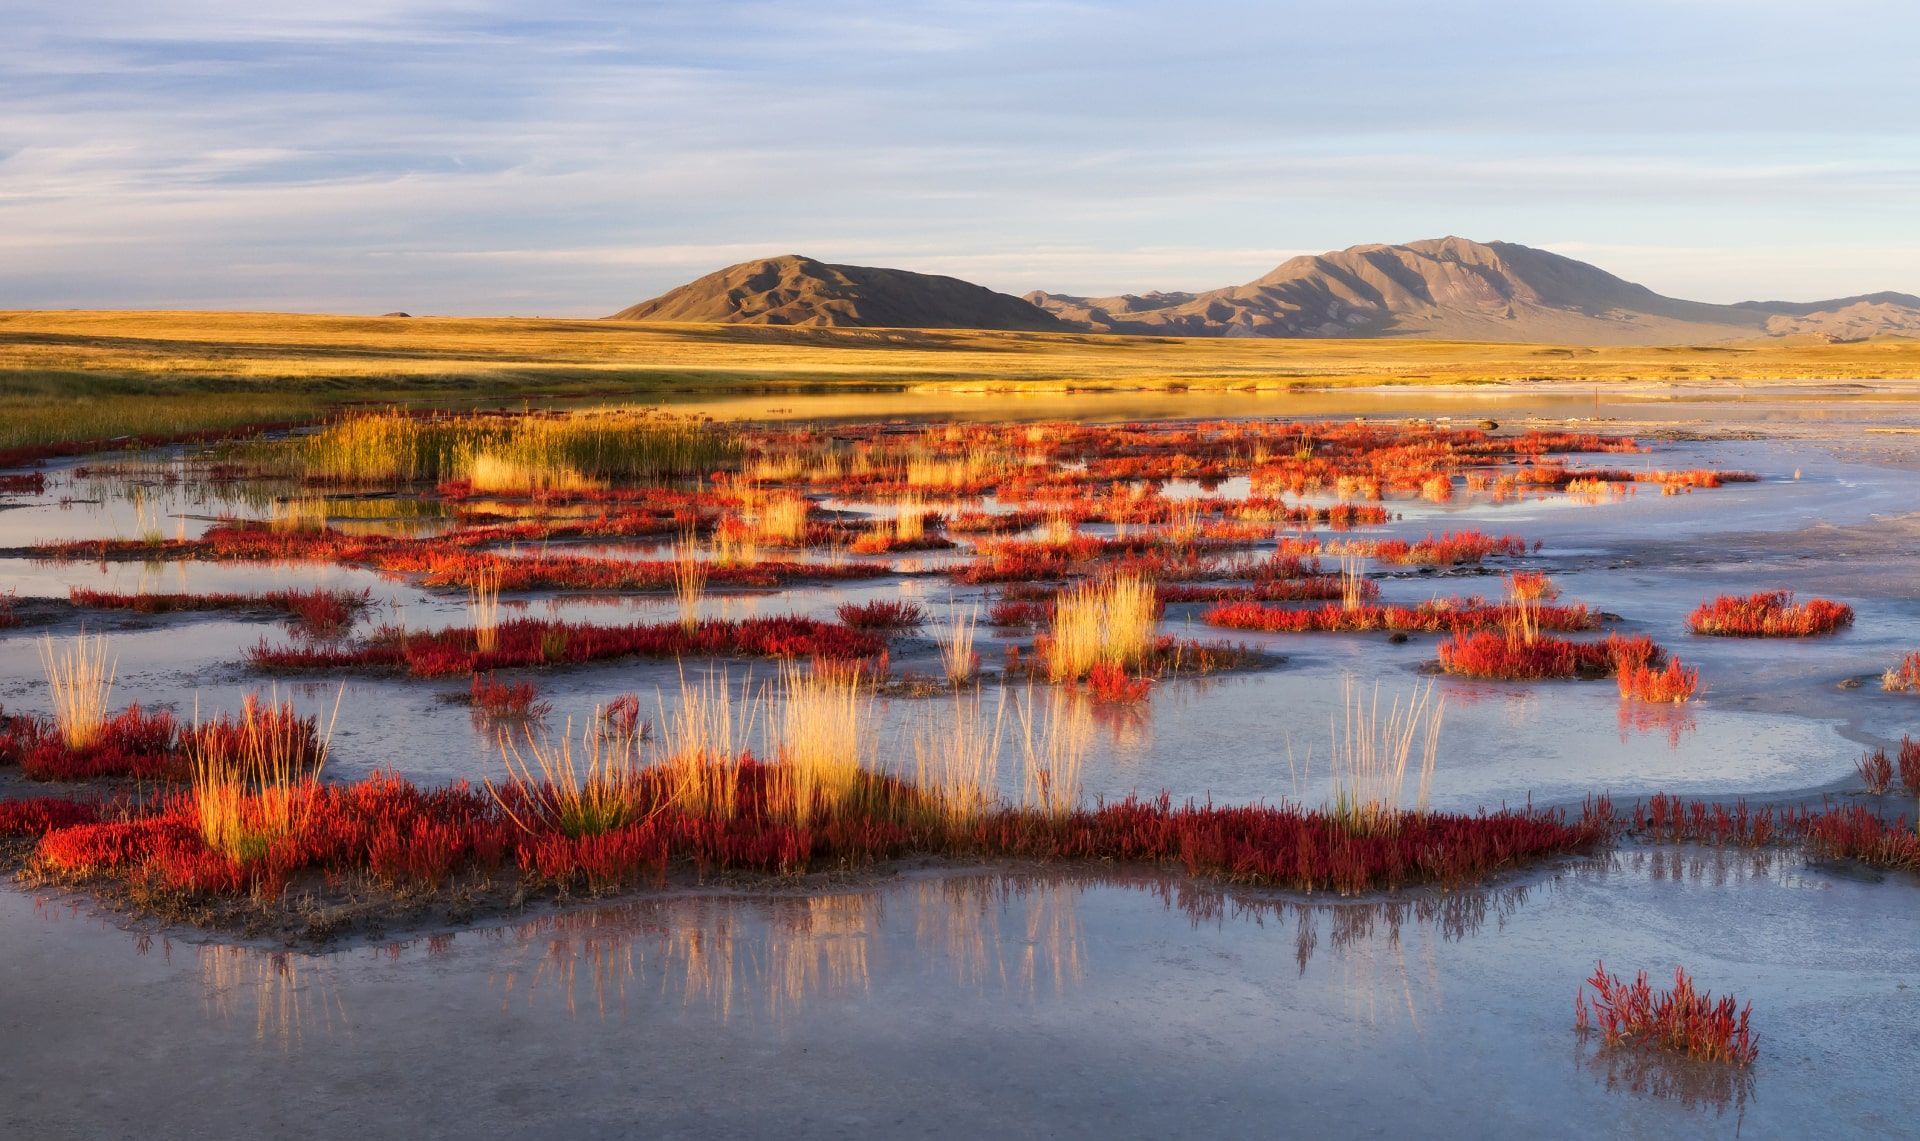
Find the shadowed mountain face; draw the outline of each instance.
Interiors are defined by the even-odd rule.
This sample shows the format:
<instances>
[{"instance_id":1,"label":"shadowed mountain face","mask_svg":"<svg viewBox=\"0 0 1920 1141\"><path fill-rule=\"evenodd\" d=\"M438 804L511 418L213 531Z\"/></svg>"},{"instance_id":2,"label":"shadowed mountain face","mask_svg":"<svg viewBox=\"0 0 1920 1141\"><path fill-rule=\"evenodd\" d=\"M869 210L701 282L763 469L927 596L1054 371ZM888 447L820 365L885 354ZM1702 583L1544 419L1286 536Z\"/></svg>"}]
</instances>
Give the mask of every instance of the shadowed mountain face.
<instances>
[{"instance_id":1,"label":"shadowed mountain face","mask_svg":"<svg viewBox=\"0 0 1920 1141\"><path fill-rule=\"evenodd\" d=\"M1332 337L1400 336L1457 339L1613 344L1717 341L1771 335L1808 334L1848 338L1879 334L1920 334L1920 298L1892 293L1801 304L1768 302L1716 305L1668 298L1586 263L1522 245L1448 238L1397 245L1364 245L1322 255L1296 257L1251 283L1200 293L1086 298L1034 293L1027 299L1085 328L1116 332L1209 336Z\"/></svg>"},{"instance_id":2,"label":"shadowed mountain face","mask_svg":"<svg viewBox=\"0 0 1920 1141\"><path fill-rule=\"evenodd\" d=\"M1320 337L1400 337L1583 344L1707 343L1778 335L1849 341L1880 335L1920 336L1920 297L1892 292L1805 303L1759 302L1719 305L1669 298L1577 260L1510 242L1481 243L1451 237L1399 245L1365 245L1320 255L1293 258L1252 283L1202 292L1080 297L1036 291L1023 300L952 278L887 269L829 265L796 255L734 265L616 314L615 319L803 325L1080 331L1187 336Z\"/></svg>"},{"instance_id":3,"label":"shadowed mountain face","mask_svg":"<svg viewBox=\"0 0 1920 1141\"><path fill-rule=\"evenodd\" d=\"M613 315L614 320L734 323L807 326L935 328L1066 331L1071 327L1024 300L958 279L901 270L827 264L795 254L732 265Z\"/></svg>"}]
</instances>

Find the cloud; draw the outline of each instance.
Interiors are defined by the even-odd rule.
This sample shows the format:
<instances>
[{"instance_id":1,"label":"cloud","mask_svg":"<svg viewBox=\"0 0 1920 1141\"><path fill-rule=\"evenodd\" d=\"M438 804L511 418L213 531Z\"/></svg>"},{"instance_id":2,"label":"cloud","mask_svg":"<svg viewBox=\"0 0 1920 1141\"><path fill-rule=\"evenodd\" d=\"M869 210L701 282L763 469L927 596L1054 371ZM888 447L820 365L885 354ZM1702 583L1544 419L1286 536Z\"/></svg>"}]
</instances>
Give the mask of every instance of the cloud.
<instances>
[{"instance_id":1,"label":"cloud","mask_svg":"<svg viewBox=\"0 0 1920 1141\"><path fill-rule=\"evenodd\" d=\"M25 0L0 50L0 305L273 305L454 311L604 312L730 260L792 250L969 276L1000 288L1087 292L1208 287L1252 278L1291 252L1443 234L1592 243L1707 295L1804 294L1808 277L1872 276L1850 288L1920 288L1909 270L1872 251L1920 247L1920 146L1907 121L1917 87L1903 49L1920 18L1904 5L1856 3L1834 16L1880 29L1873 37L1809 37L1791 5L1630 2L1595 10L1472 0L1440 7L1370 0L1209 10L1142 3L582 3L379 3L367 0L271 9L213 0L82 5ZM1651 251L1699 248L1690 263Z\"/></svg>"}]
</instances>

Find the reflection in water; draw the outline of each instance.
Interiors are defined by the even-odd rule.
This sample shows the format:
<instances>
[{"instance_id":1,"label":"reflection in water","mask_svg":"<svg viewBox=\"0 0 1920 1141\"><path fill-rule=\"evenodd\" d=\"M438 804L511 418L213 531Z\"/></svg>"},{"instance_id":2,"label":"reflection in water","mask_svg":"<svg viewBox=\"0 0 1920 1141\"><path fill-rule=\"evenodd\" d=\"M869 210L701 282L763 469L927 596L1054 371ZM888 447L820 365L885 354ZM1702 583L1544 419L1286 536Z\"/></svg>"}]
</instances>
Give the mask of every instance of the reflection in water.
<instances>
[{"instance_id":1,"label":"reflection in water","mask_svg":"<svg viewBox=\"0 0 1920 1141\"><path fill-rule=\"evenodd\" d=\"M1594 1034L1577 1035L1573 1056L1574 1068L1594 1075L1610 1091L1674 1102L1689 1111L1710 1109L1719 1117L1731 1110L1736 1114L1736 1134L1743 1119L1747 1102L1755 1096L1755 1067L1704 1062L1647 1048L1601 1046Z\"/></svg>"},{"instance_id":2,"label":"reflection in water","mask_svg":"<svg viewBox=\"0 0 1920 1141\"><path fill-rule=\"evenodd\" d=\"M299 1047L307 1029L315 1030L323 1038L352 1031L346 1010L333 978L332 959L232 945L204 944L194 947L203 985L203 997L209 1017L226 1025L252 1018L256 1042L276 1042L283 1051ZM171 947L162 948L170 959Z\"/></svg>"},{"instance_id":3,"label":"reflection in water","mask_svg":"<svg viewBox=\"0 0 1920 1141\"><path fill-rule=\"evenodd\" d=\"M1618 715L1619 735L1622 744L1629 744L1634 734L1647 735L1664 733L1667 737L1670 749L1678 749L1682 736L1697 729L1697 723L1689 706L1682 704L1653 704L1631 700L1624 700L1620 703Z\"/></svg>"}]
</instances>

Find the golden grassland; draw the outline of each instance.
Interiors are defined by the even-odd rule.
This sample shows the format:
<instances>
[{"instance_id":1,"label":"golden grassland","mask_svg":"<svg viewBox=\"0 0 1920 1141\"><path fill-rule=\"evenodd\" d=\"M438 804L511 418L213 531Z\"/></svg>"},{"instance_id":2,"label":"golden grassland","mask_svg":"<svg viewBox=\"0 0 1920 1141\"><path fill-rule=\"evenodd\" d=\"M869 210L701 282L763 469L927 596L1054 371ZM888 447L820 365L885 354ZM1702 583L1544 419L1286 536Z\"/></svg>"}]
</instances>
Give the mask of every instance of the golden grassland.
<instances>
[{"instance_id":1,"label":"golden grassland","mask_svg":"<svg viewBox=\"0 0 1920 1141\"><path fill-rule=\"evenodd\" d=\"M1745 342L1705 346L1595 347L1400 340L1190 339L1079 334L647 324L586 319L387 318L222 312L96 311L0 311L0 448L44 441L215 429L265 421L311 419L342 400L419 401L457 405L564 396L653 399L702 392L889 388L922 391L1232 391L1356 385L1670 383L1902 379L1920 376L1920 340L1881 340L1848 344Z\"/></svg>"}]
</instances>

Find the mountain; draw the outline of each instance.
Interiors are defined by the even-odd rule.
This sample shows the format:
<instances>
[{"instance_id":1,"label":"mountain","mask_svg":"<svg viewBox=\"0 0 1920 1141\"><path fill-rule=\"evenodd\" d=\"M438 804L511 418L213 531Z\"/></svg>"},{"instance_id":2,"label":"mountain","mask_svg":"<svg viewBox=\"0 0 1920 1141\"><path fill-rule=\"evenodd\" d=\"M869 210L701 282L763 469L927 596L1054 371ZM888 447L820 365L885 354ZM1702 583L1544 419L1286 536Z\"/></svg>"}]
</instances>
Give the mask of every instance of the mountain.
<instances>
[{"instance_id":1,"label":"mountain","mask_svg":"<svg viewBox=\"0 0 1920 1141\"><path fill-rule=\"evenodd\" d=\"M1399 337L1596 344L1694 343L1800 333L1845 340L1877 335L1920 335L1920 297L1888 292L1810 303L1760 302L1720 305L1669 298L1580 261L1522 245L1448 237L1399 245L1367 245L1289 260L1254 282L1205 292L1083 297L1034 292L1026 300L1081 328L1106 332L1194 336L1329 337Z\"/></svg>"},{"instance_id":2,"label":"mountain","mask_svg":"<svg viewBox=\"0 0 1920 1141\"><path fill-rule=\"evenodd\" d=\"M996 329L1035 331L1069 331L1072 327L1025 300L955 278L893 269L828 264L796 254L731 265L612 315L613 320L730 323L809 326Z\"/></svg>"},{"instance_id":3,"label":"mountain","mask_svg":"<svg viewBox=\"0 0 1920 1141\"><path fill-rule=\"evenodd\" d=\"M1920 297L1888 291L1815 302L1754 301L1723 305L1670 298L1575 259L1518 244L1447 237L1398 245L1375 244L1290 259L1254 282L1214 290L1085 297L1036 291L1021 299L950 277L889 269L827 264L795 254L732 265L613 315L613 319L810 326L1076 331L1205 337L1236 336L1284 338L1397 337L1575 344L1698 344L1773 336L1853 341L1877 336L1920 336Z\"/></svg>"}]
</instances>

